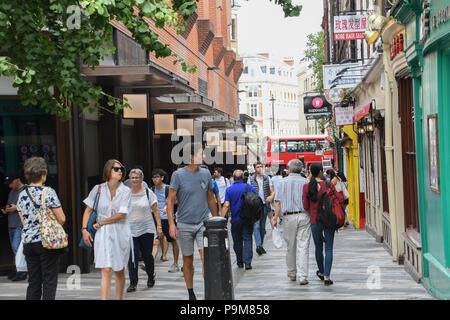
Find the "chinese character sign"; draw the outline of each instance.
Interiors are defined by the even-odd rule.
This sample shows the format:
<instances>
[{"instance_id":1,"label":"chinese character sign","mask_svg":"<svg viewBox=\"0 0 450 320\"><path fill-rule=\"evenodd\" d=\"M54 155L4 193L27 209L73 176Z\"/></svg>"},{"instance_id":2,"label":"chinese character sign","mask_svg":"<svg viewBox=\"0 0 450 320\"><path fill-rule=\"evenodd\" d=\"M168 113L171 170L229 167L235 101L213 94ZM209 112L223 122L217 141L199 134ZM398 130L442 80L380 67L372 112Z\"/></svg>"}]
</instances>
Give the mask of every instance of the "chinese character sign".
<instances>
[{"instance_id":1,"label":"chinese character sign","mask_svg":"<svg viewBox=\"0 0 450 320\"><path fill-rule=\"evenodd\" d=\"M348 16L334 16L334 41L343 40L353 40L364 39L364 33L367 27L367 17L363 15L352 15Z\"/></svg>"}]
</instances>

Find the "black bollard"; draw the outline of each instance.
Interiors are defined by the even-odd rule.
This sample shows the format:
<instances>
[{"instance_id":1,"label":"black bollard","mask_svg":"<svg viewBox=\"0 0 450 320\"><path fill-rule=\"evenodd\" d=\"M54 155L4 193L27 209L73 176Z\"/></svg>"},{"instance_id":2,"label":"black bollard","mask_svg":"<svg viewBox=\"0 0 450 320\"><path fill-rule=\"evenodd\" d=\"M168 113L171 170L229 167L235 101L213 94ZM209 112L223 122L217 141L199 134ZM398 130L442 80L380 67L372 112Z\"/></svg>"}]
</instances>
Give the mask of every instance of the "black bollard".
<instances>
[{"instance_id":1,"label":"black bollard","mask_svg":"<svg viewBox=\"0 0 450 320\"><path fill-rule=\"evenodd\" d=\"M233 287L231 263L229 241L227 227L227 219L220 217L208 218L204 223L206 229L203 234L204 244L204 267L205 275L204 279L205 285L205 300L234 300L234 291Z\"/></svg>"}]
</instances>

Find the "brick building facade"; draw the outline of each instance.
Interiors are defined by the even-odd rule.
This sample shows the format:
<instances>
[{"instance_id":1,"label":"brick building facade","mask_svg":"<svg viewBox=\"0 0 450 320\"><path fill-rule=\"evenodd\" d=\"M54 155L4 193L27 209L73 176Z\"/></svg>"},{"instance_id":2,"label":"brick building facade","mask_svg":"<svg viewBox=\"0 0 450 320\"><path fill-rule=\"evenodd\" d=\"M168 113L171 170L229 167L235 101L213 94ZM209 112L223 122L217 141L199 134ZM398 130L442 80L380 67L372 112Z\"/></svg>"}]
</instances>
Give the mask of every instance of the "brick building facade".
<instances>
[{"instance_id":1,"label":"brick building facade","mask_svg":"<svg viewBox=\"0 0 450 320\"><path fill-rule=\"evenodd\" d=\"M65 228L69 235L69 250L62 260L61 272L69 265L79 265L82 272L90 272L92 265L92 254L77 247L81 237L82 216L85 208L82 202L94 185L102 182L102 169L107 159L117 159L125 165L128 171L138 165L143 168L146 182L151 184L151 173L154 168L163 168L170 176L177 166L172 162L171 151L177 141L171 141L171 133L182 125L201 119L202 134L208 128L234 130L244 127L240 120L238 100L238 81L243 68L231 47L230 35L232 0L199 0L196 13L185 22L186 30L179 34L172 28L157 29L153 21L148 20L149 26L157 32L161 41L169 44L172 51L189 64L197 66L197 72L192 74L183 71L180 64L173 65L174 57L158 58L144 51L134 40L124 25L116 21L110 21L113 28L113 42L117 50L113 56L107 57L93 70L85 66L80 67L84 78L102 87L104 92L118 98L126 94L141 95L144 117L126 116L125 111L117 115L106 111L101 114L82 114L76 104L72 109L72 120L64 123L41 111L23 111L17 90L8 84L0 83L0 138L5 137L6 145L0 147L9 152L0 154L0 173L20 171L20 159L34 155L51 157L51 169L47 183L57 191L67 218ZM0 238L0 271L14 268L14 262L8 239ZM158 122L163 115L169 122ZM105 108L110 108L104 100L101 105ZM22 150L39 150L22 154ZM7 226L1 221L0 229ZM42 154L46 150L52 154Z\"/></svg>"}]
</instances>

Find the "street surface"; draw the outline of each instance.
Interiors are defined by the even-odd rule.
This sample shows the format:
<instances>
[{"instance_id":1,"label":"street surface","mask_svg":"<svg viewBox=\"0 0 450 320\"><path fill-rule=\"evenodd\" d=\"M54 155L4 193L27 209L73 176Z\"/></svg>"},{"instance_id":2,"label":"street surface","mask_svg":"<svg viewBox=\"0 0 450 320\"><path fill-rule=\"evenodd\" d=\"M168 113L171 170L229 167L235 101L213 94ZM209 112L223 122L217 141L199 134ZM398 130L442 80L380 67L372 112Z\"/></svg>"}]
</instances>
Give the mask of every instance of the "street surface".
<instances>
[{"instance_id":1,"label":"street surface","mask_svg":"<svg viewBox=\"0 0 450 320\"><path fill-rule=\"evenodd\" d=\"M422 286L412 279L402 266L392 261L391 255L364 230L356 230L350 227L335 235L334 258L331 278L335 283L331 286L325 287L315 274L317 269L314 256L314 245L312 239L310 245L309 284L303 287L287 278L285 260L285 247L276 250L271 241L271 229L268 223L264 247L268 253L259 257L255 252L252 263L253 269L248 271L237 268L234 252L231 250L231 257L233 272L234 292L236 300L288 300L327 299L331 300L346 299L352 300L403 299L433 299ZM146 288L146 273L139 269L140 282L136 293L124 293L124 300L187 300L188 296L182 273L167 273L168 269L172 263L171 247L169 247L168 262L161 262L159 252L155 266L156 284L151 290ZM79 289L68 288L67 281L70 275L60 274L56 298L58 300L100 300L100 272L96 270L88 274L81 274L81 285ZM11 282L5 277L0 277L0 300L24 300L27 286L27 282ZM194 259L195 268L194 289L198 300L204 300L204 288L200 257L197 250ZM115 299L115 287L111 287L111 298ZM129 285L127 272L126 288Z\"/></svg>"}]
</instances>

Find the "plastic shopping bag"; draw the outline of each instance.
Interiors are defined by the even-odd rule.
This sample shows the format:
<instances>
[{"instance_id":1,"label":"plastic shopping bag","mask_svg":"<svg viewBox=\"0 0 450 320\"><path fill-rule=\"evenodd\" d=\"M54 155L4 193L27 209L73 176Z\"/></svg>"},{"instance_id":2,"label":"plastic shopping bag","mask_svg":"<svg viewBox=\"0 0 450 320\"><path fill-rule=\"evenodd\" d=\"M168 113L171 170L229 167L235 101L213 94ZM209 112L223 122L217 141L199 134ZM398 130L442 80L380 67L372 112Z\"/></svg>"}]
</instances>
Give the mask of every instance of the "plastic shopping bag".
<instances>
[{"instance_id":1,"label":"plastic shopping bag","mask_svg":"<svg viewBox=\"0 0 450 320\"><path fill-rule=\"evenodd\" d=\"M18 249L16 254L15 261L17 272L27 272L27 266L25 257L23 253L23 242L21 241Z\"/></svg>"},{"instance_id":2,"label":"plastic shopping bag","mask_svg":"<svg viewBox=\"0 0 450 320\"><path fill-rule=\"evenodd\" d=\"M272 239L274 246L278 249L282 248L283 244L283 241L282 236L280 230L276 227L272 230Z\"/></svg>"}]
</instances>

